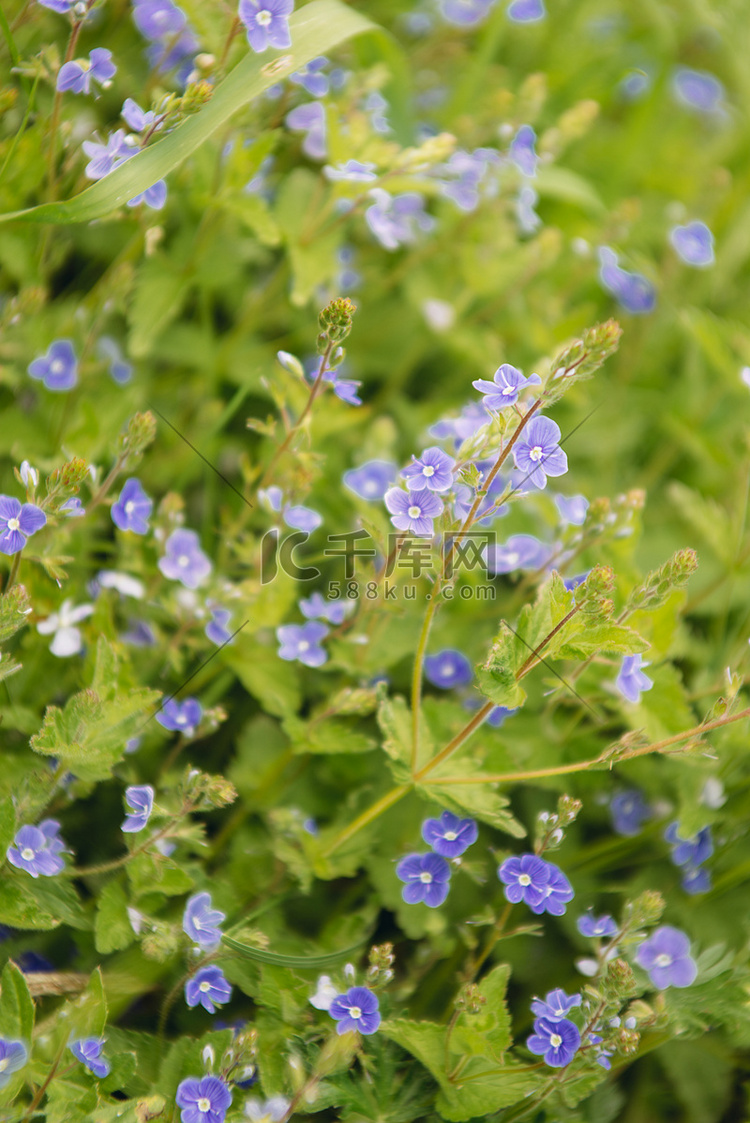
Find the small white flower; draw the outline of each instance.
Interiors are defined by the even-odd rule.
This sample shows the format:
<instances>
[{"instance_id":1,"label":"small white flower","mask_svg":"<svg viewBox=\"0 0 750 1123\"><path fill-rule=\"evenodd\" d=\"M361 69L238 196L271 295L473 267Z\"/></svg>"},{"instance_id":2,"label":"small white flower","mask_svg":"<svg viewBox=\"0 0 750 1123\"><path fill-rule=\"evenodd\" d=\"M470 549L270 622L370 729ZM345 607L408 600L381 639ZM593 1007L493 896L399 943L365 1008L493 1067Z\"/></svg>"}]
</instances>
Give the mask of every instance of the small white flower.
<instances>
[{"instance_id":1,"label":"small white flower","mask_svg":"<svg viewBox=\"0 0 750 1123\"><path fill-rule=\"evenodd\" d=\"M93 613L95 607L91 604L85 604L73 607L72 600L67 599L63 602L59 610L37 624L37 631L43 635L55 635L49 649L57 657L68 657L79 653L83 647L83 639L79 628L74 626Z\"/></svg>"},{"instance_id":2,"label":"small white flower","mask_svg":"<svg viewBox=\"0 0 750 1123\"><path fill-rule=\"evenodd\" d=\"M103 588L115 588L121 595L141 599L145 596L145 586L141 581L128 574L112 570L100 570L97 576L97 582Z\"/></svg>"},{"instance_id":3,"label":"small white flower","mask_svg":"<svg viewBox=\"0 0 750 1123\"><path fill-rule=\"evenodd\" d=\"M339 995L339 990L331 981L330 977L326 975L321 975L317 981L317 988L315 994L308 1000L316 1009L328 1011L332 1002Z\"/></svg>"}]
</instances>

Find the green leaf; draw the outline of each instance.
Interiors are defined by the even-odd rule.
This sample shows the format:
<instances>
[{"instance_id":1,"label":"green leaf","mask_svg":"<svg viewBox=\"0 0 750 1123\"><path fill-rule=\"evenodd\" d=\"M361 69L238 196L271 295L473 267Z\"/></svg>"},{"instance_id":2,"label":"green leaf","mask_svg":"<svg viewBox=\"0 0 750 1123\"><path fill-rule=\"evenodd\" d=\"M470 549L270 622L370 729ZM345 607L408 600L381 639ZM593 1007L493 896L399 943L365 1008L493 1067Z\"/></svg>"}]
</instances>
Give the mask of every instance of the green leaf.
<instances>
[{"instance_id":1,"label":"green leaf","mask_svg":"<svg viewBox=\"0 0 750 1123\"><path fill-rule=\"evenodd\" d=\"M233 950L250 959L259 962L289 968L304 968L315 969L337 965L341 960L352 956L361 949L364 941L339 951L316 956L310 955L287 955L272 952L243 944L228 935L222 935L222 943Z\"/></svg>"},{"instance_id":2,"label":"green leaf","mask_svg":"<svg viewBox=\"0 0 750 1123\"><path fill-rule=\"evenodd\" d=\"M8 961L3 969L0 979L0 1036L23 1041L28 1045L30 1044L34 1022L34 1002L29 992L25 977L19 967L13 961Z\"/></svg>"},{"instance_id":3,"label":"green leaf","mask_svg":"<svg viewBox=\"0 0 750 1123\"><path fill-rule=\"evenodd\" d=\"M371 751L377 747L377 742L371 737L355 729L348 723L338 720L305 723L295 718L289 718L284 723L284 729L289 736L295 753L331 754L359 754Z\"/></svg>"},{"instance_id":4,"label":"green leaf","mask_svg":"<svg viewBox=\"0 0 750 1123\"><path fill-rule=\"evenodd\" d=\"M384 736L383 748L395 765L392 770L397 780L402 783L411 775L412 731L411 710L402 696L385 697L385 687L381 687L381 695L378 710L378 723ZM434 756L435 747L434 740L423 714L420 714L420 751L418 765L423 765Z\"/></svg>"},{"instance_id":5,"label":"green leaf","mask_svg":"<svg viewBox=\"0 0 750 1123\"><path fill-rule=\"evenodd\" d=\"M122 884L118 879L106 884L99 896L94 929L96 950L104 954L128 947L136 938L127 913L128 899Z\"/></svg>"},{"instance_id":6,"label":"green leaf","mask_svg":"<svg viewBox=\"0 0 750 1123\"><path fill-rule=\"evenodd\" d=\"M222 651L222 658L237 675L245 689L259 701L267 712L279 716L296 713L301 704L301 694L298 671L278 658L275 652L241 633L237 638L234 645Z\"/></svg>"},{"instance_id":7,"label":"green leaf","mask_svg":"<svg viewBox=\"0 0 750 1123\"><path fill-rule=\"evenodd\" d=\"M507 809L509 802L506 796L496 790L496 785L483 781L477 771L477 783L441 784L431 784L427 780L416 787L426 797L458 815L468 814L517 838L525 837L526 832L524 828ZM432 778L438 780L443 772L455 773L460 772L462 781L475 770L473 764L462 757L458 763L454 758L436 769Z\"/></svg>"},{"instance_id":8,"label":"green leaf","mask_svg":"<svg viewBox=\"0 0 750 1123\"><path fill-rule=\"evenodd\" d=\"M390 1019L382 1023L380 1031L384 1036L394 1041L418 1060L441 1085L447 1083L447 1075L445 1069L445 1047L446 1027L430 1022L416 1022L405 1019Z\"/></svg>"},{"instance_id":9,"label":"green leaf","mask_svg":"<svg viewBox=\"0 0 750 1123\"><path fill-rule=\"evenodd\" d=\"M585 623L584 630L562 644L556 653L559 658L585 658L600 651L617 654L630 655L647 651L650 645L632 628L608 620L597 623Z\"/></svg>"},{"instance_id":10,"label":"green leaf","mask_svg":"<svg viewBox=\"0 0 750 1123\"><path fill-rule=\"evenodd\" d=\"M443 1085L436 1101L437 1111L443 1119L456 1123L493 1114L501 1109L523 1101L541 1085L540 1078L518 1066L506 1065L501 1068L489 1068L487 1060L476 1058L468 1062L461 1074L461 1079L454 1085Z\"/></svg>"},{"instance_id":11,"label":"green leaf","mask_svg":"<svg viewBox=\"0 0 750 1123\"><path fill-rule=\"evenodd\" d=\"M0 876L0 923L23 930L51 930L63 923L85 930L89 925L83 913L77 894L70 883L59 879L39 879L35 881L26 874L17 874L5 869Z\"/></svg>"},{"instance_id":12,"label":"green leaf","mask_svg":"<svg viewBox=\"0 0 750 1123\"><path fill-rule=\"evenodd\" d=\"M134 896L138 897L157 892L170 896L183 894L194 887L194 879L174 860L159 853L143 853L128 863L127 869Z\"/></svg>"},{"instance_id":13,"label":"green leaf","mask_svg":"<svg viewBox=\"0 0 750 1123\"><path fill-rule=\"evenodd\" d=\"M301 69L314 58L328 54L340 43L375 26L371 21L338 0L314 0L291 15L290 26L293 45L288 51L257 55L251 51L218 87L209 101L199 112L183 121L171 132L73 199L0 215L0 221L19 220L27 222L63 224L91 221L104 218L168 174L207 141L219 135L223 126L235 113L283 78Z\"/></svg>"},{"instance_id":14,"label":"green leaf","mask_svg":"<svg viewBox=\"0 0 750 1123\"><path fill-rule=\"evenodd\" d=\"M85 990L76 998L66 1003L64 1007L65 1017L60 1022L64 1029L66 1038L70 1035L76 1038L91 1036L99 1037L103 1034L107 1019L107 1004L101 970L98 966L92 974ZM61 1017L61 1011L57 1017Z\"/></svg>"},{"instance_id":15,"label":"green leaf","mask_svg":"<svg viewBox=\"0 0 750 1123\"><path fill-rule=\"evenodd\" d=\"M155 256L145 260L139 270L128 314L130 327L129 352L134 359L142 358L150 352L152 343L166 328L179 313L190 284L189 276L162 256Z\"/></svg>"}]
</instances>

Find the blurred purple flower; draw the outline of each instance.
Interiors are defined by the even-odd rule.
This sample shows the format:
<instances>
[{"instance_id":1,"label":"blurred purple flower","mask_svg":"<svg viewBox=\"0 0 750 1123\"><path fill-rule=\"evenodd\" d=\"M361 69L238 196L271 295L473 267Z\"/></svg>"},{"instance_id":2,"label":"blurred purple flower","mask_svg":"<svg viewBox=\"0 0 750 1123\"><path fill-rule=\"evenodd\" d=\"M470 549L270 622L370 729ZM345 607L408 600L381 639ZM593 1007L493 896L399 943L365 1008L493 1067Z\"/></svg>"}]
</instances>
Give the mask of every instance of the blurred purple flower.
<instances>
[{"instance_id":1,"label":"blurred purple flower","mask_svg":"<svg viewBox=\"0 0 750 1123\"><path fill-rule=\"evenodd\" d=\"M673 927L664 925L655 930L651 937L640 945L635 956L636 963L648 972L652 984L661 990L673 985L679 988L689 986L694 982L697 975L697 967L690 955L690 941L685 933Z\"/></svg>"},{"instance_id":2,"label":"blurred purple flower","mask_svg":"<svg viewBox=\"0 0 750 1123\"><path fill-rule=\"evenodd\" d=\"M246 30L248 43L254 52L262 53L270 47L277 49L288 49L292 42L288 21L293 9L293 0L240 0L238 14Z\"/></svg>"},{"instance_id":3,"label":"blurred purple flower","mask_svg":"<svg viewBox=\"0 0 750 1123\"><path fill-rule=\"evenodd\" d=\"M470 660L461 652L455 649L444 649L438 653L426 656L424 660L424 673L429 682L442 689L448 689L468 685L474 676Z\"/></svg>"},{"instance_id":4,"label":"blurred purple flower","mask_svg":"<svg viewBox=\"0 0 750 1123\"><path fill-rule=\"evenodd\" d=\"M188 698L181 702L169 697L163 704L156 716L156 720L161 726L169 731L181 732L187 737L192 737L202 717L203 712L201 704L194 698Z\"/></svg>"},{"instance_id":5,"label":"blurred purple flower","mask_svg":"<svg viewBox=\"0 0 750 1123\"><path fill-rule=\"evenodd\" d=\"M278 656L282 659L288 661L297 660L307 666L316 668L322 666L328 659L327 653L320 645L322 641L328 634L329 630L327 626L316 621L310 621L303 625L286 625L276 628L276 635L280 645Z\"/></svg>"},{"instance_id":6,"label":"blurred purple flower","mask_svg":"<svg viewBox=\"0 0 750 1123\"><path fill-rule=\"evenodd\" d=\"M46 355L34 359L27 368L29 374L33 379L40 380L48 390L57 391L65 391L74 387L77 382L77 360L71 340L63 339L54 341L49 347Z\"/></svg>"},{"instance_id":7,"label":"blurred purple flower","mask_svg":"<svg viewBox=\"0 0 750 1123\"><path fill-rule=\"evenodd\" d=\"M137 478L133 477L127 480L122 488L118 499L111 509L111 517L116 526L123 531L131 531L139 535L147 534L149 529L148 521L153 508L153 502L144 491L140 482Z\"/></svg>"},{"instance_id":8,"label":"blurred purple flower","mask_svg":"<svg viewBox=\"0 0 750 1123\"><path fill-rule=\"evenodd\" d=\"M212 563L200 548L198 535L193 530L179 529L172 532L165 544L165 554L157 563L160 570L167 578L179 581L187 588L196 589L203 583L212 570Z\"/></svg>"}]
</instances>

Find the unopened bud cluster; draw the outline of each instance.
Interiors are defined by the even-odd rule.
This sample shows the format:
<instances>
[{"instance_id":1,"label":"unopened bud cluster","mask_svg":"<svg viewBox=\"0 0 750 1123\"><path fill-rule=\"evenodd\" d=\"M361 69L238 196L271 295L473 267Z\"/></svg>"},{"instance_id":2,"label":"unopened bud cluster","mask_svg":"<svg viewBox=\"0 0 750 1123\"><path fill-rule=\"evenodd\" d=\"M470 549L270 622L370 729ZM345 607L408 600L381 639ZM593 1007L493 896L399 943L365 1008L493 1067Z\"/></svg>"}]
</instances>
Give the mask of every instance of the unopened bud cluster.
<instances>
[{"instance_id":1,"label":"unopened bud cluster","mask_svg":"<svg viewBox=\"0 0 750 1123\"><path fill-rule=\"evenodd\" d=\"M392 980L394 973L392 968L395 958L392 942L374 946L370 950L369 959L369 967L366 973L366 985L371 988L385 985Z\"/></svg>"},{"instance_id":2,"label":"unopened bud cluster","mask_svg":"<svg viewBox=\"0 0 750 1123\"><path fill-rule=\"evenodd\" d=\"M486 997L482 994L478 985L474 983L470 983L462 987L455 999L454 1003L456 1010L469 1015L474 1015L480 1013L482 1009L486 1004Z\"/></svg>"},{"instance_id":3,"label":"unopened bud cluster","mask_svg":"<svg viewBox=\"0 0 750 1123\"><path fill-rule=\"evenodd\" d=\"M646 608L655 608L664 603L672 591L683 588L698 566L697 554L694 549L687 548L678 551L662 566L649 574L644 583L634 590L628 601L628 610L633 611Z\"/></svg>"},{"instance_id":4,"label":"unopened bud cluster","mask_svg":"<svg viewBox=\"0 0 750 1123\"><path fill-rule=\"evenodd\" d=\"M564 839L564 830L575 821L583 806L581 801L567 795L559 797L556 814L545 811L540 812L537 818L536 831L535 853L541 854L547 851L557 849Z\"/></svg>"},{"instance_id":5,"label":"unopened bud cluster","mask_svg":"<svg viewBox=\"0 0 750 1123\"><path fill-rule=\"evenodd\" d=\"M351 333L353 316L356 311L356 306L348 297L333 299L319 314L319 325L321 330L317 340L318 353L322 354L333 344L341 343Z\"/></svg>"}]
</instances>

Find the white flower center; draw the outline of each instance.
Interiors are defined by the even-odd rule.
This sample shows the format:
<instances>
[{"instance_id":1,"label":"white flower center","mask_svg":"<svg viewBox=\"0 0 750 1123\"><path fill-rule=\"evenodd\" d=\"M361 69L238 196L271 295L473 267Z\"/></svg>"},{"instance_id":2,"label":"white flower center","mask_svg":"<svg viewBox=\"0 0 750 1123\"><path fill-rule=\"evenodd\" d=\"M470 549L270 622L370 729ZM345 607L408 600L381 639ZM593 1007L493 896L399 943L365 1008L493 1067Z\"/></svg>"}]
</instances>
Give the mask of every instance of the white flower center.
<instances>
[{"instance_id":1,"label":"white flower center","mask_svg":"<svg viewBox=\"0 0 750 1123\"><path fill-rule=\"evenodd\" d=\"M429 884L433 882L433 877L431 873L425 871L419 874L419 880L425 884Z\"/></svg>"},{"instance_id":2,"label":"white flower center","mask_svg":"<svg viewBox=\"0 0 750 1123\"><path fill-rule=\"evenodd\" d=\"M355 1019L359 1019L362 1014L362 1009L356 1006L352 1006L349 1011L351 1017Z\"/></svg>"},{"instance_id":3,"label":"white flower center","mask_svg":"<svg viewBox=\"0 0 750 1123\"><path fill-rule=\"evenodd\" d=\"M657 957L655 961L655 965L659 967L666 967L672 964L673 960L673 957L665 953L663 953Z\"/></svg>"},{"instance_id":4,"label":"white flower center","mask_svg":"<svg viewBox=\"0 0 750 1123\"><path fill-rule=\"evenodd\" d=\"M126 502L124 510L126 514L130 515L133 512L135 505L133 500Z\"/></svg>"},{"instance_id":5,"label":"white flower center","mask_svg":"<svg viewBox=\"0 0 750 1123\"><path fill-rule=\"evenodd\" d=\"M298 650L301 652L307 651L310 647L310 643L305 640L301 640L298 645Z\"/></svg>"},{"instance_id":6,"label":"white flower center","mask_svg":"<svg viewBox=\"0 0 750 1123\"><path fill-rule=\"evenodd\" d=\"M558 1034L550 1034L550 1043L553 1048L558 1048L562 1043L562 1037Z\"/></svg>"},{"instance_id":7,"label":"white flower center","mask_svg":"<svg viewBox=\"0 0 750 1123\"><path fill-rule=\"evenodd\" d=\"M35 856L35 851L29 847L25 847L21 852L21 856L24 860L28 861L32 860Z\"/></svg>"},{"instance_id":8,"label":"white flower center","mask_svg":"<svg viewBox=\"0 0 750 1123\"><path fill-rule=\"evenodd\" d=\"M64 369L64 364L60 359L56 359L51 362L50 367L50 372L53 374L57 374L61 373Z\"/></svg>"},{"instance_id":9,"label":"white flower center","mask_svg":"<svg viewBox=\"0 0 750 1123\"><path fill-rule=\"evenodd\" d=\"M260 10L256 16L256 23L262 27L266 27L272 22L272 15L270 11L266 10Z\"/></svg>"},{"instance_id":10,"label":"white flower center","mask_svg":"<svg viewBox=\"0 0 750 1123\"><path fill-rule=\"evenodd\" d=\"M411 505L408 509L408 514L410 518L415 519L419 518L421 515L421 508L415 505Z\"/></svg>"},{"instance_id":11,"label":"white flower center","mask_svg":"<svg viewBox=\"0 0 750 1123\"><path fill-rule=\"evenodd\" d=\"M0 1062L0 1072L4 1072L8 1066L9 1062L7 1058L3 1058Z\"/></svg>"},{"instance_id":12,"label":"white flower center","mask_svg":"<svg viewBox=\"0 0 750 1123\"><path fill-rule=\"evenodd\" d=\"M521 874L518 879L518 883L523 886L529 886L531 883L531 877L527 874Z\"/></svg>"},{"instance_id":13,"label":"white flower center","mask_svg":"<svg viewBox=\"0 0 750 1123\"><path fill-rule=\"evenodd\" d=\"M515 392L515 388L510 386L506 386L501 392L503 396L510 396Z\"/></svg>"},{"instance_id":14,"label":"white flower center","mask_svg":"<svg viewBox=\"0 0 750 1123\"><path fill-rule=\"evenodd\" d=\"M211 984L205 980L199 984L199 990L204 993L209 992Z\"/></svg>"},{"instance_id":15,"label":"white flower center","mask_svg":"<svg viewBox=\"0 0 750 1123\"><path fill-rule=\"evenodd\" d=\"M443 838L447 841L454 841L457 837L457 833L453 831L446 831Z\"/></svg>"},{"instance_id":16,"label":"white flower center","mask_svg":"<svg viewBox=\"0 0 750 1123\"><path fill-rule=\"evenodd\" d=\"M428 465L423 467L422 473L424 477L431 478L435 473L435 467Z\"/></svg>"},{"instance_id":17,"label":"white flower center","mask_svg":"<svg viewBox=\"0 0 750 1123\"><path fill-rule=\"evenodd\" d=\"M531 449L529 454L531 459L536 462L542 459L543 454L543 450L541 446L536 446Z\"/></svg>"},{"instance_id":18,"label":"white flower center","mask_svg":"<svg viewBox=\"0 0 750 1123\"><path fill-rule=\"evenodd\" d=\"M14 531L18 531L20 524L18 518L12 518L8 520L7 526L9 530Z\"/></svg>"},{"instance_id":19,"label":"white flower center","mask_svg":"<svg viewBox=\"0 0 750 1123\"><path fill-rule=\"evenodd\" d=\"M197 1107L200 1112L207 1113L211 1108L211 1104L210 1100L206 1097L200 1097L197 1102Z\"/></svg>"},{"instance_id":20,"label":"white flower center","mask_svg":"<svg viewBox=\"0 0 750 1123\"><path fill-rule=\"evenodd\" d=\"M183 568L187 567L190 562L190 557L187 555L181 555L178 559L178 565Z\"/></svg>"}]
</instances>

